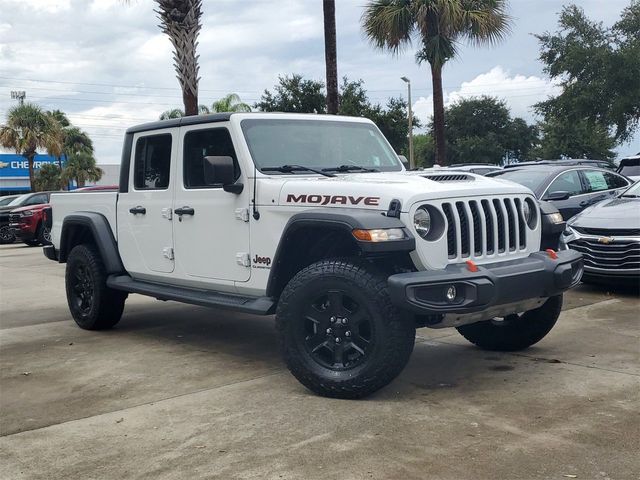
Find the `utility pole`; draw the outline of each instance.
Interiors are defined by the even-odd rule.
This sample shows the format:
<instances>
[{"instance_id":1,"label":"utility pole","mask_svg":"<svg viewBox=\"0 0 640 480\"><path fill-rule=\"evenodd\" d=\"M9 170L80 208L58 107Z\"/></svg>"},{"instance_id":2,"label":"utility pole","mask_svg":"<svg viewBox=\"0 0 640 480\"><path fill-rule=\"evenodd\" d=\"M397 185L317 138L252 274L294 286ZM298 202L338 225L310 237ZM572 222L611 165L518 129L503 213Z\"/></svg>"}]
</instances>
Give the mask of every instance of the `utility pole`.
<instances>
[{"instance_id":1,"label":"utility pole","mask_svg":"<svg viewBox=\"0 0 640 480\"><path fill-rule=\"evenodd\" d=\"M413 142L413 116L412 111L411 88L411 83L408 78L404 76L400 78L407 84L408 92L408 112L409 146L409 164L411 169L414 169L416 167L414 159Z\"/></svg>"},{"instance_id":2,"label":"utility pole","mask_svg":"<svg viewBox=\"0 0 640 480\"><path fill-rule=\"evenodd\" d=\"M24 100L26 96L26 92L24 91L11 91L11 99L18 100L21 107L24 103Z\"/></svg>"}]
</instances>

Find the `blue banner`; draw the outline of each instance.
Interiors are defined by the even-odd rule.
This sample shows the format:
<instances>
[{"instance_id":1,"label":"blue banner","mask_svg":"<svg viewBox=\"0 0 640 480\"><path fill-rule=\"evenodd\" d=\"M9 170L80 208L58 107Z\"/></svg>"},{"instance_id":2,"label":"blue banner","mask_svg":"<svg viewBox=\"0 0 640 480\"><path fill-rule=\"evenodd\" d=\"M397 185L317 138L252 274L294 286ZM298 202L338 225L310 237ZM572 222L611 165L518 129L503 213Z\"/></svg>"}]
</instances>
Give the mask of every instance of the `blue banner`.
<instances>
[{"instance_id":1,"label":"blue banner","mask_svg":"<svg viewBox=\"0 0 640 480\"><path fill-rule=\"evenodd\" d=\"M0 154L0 178L17 177L29 177L28 162L26 158L20 155L14 154ZM34 159L34 169L37 170L43 164L52 163L58 165L59 161L57 157L46 155L37 154ZM63 155L62 160L64 166L64 157Z\"/></svg>"}]
</instances>

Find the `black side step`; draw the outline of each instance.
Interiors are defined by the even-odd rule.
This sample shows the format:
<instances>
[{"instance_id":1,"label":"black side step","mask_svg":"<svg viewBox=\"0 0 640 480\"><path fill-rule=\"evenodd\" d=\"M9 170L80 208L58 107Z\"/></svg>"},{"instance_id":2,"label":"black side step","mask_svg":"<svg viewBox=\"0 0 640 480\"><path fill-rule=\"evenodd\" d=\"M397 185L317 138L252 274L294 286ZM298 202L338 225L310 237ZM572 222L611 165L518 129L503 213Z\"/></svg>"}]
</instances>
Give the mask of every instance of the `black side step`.
<instances>
[{"instance_id":1,"label":"black side step","mask_svg":"<svg viewBox=\"0 0 640 480\"><path fill-rule=\"evenodd\" d=\"M155 297L160 300L171 300L201 306L227 309L247 313L262 315L268 315L275 312L276 303L272 297L249 297L223 292L201 290L177 286L173 286L132 279L129 275L110 275L107 280L107 286L113 289Z\"/></svg>"}]
</instances>

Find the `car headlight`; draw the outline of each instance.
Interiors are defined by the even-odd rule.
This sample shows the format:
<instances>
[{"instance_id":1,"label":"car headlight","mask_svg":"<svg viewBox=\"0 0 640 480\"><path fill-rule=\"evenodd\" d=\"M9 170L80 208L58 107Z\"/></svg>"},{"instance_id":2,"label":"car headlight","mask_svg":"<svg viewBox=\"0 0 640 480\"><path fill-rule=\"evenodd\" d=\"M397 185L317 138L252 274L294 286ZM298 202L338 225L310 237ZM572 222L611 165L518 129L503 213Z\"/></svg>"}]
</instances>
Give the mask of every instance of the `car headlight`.
<instances>
[{"instance_id":1,"label":"car headlight","mask_svg":"<svg viewBox=\"0 0 640 480\"><path fill-rule=\"evenodd\" d=\"M24 217L33 216L34 212L31 210L27 210L22 212L21 211L21 216Z\"/></svg>"},{"instance_id":2,"label":"car headlight","mask_svg":"<svg viewBox=\"0 0 640 480\"><path fill-rule=\"evenodd\" d=\"M564 220L561 213L557 212L556 213L548 214L547 216L552 223L557 224L562 223Z\"/></svg>"},{"instance_id":3,"label":"car headlight","mask_svg":"<svg viewBox=\"0 0 640 480\"><path fill-rule=\"evenodd\" d=\"M413 220L414 222L414 227L417 233L424 239L426 239L431 229L431 215L425 207L421 207L416 210Z\"/></svg>"}]
</instances>

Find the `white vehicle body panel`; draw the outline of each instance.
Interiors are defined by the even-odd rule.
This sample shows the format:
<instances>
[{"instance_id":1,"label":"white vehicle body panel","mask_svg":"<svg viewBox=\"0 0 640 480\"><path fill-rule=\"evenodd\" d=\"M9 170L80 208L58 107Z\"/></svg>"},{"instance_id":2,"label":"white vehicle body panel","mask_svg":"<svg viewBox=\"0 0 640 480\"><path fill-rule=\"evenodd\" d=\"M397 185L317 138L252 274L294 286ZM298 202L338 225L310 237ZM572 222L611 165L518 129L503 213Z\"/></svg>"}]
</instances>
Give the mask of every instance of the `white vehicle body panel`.
<instances>
[{"instance_id":1,"label":"white vehicle body panel","mask_svg":"<svg viewBox=\"0 0 640 480\"><path fill-rule=\"evenodd\" d=\"M399 200L402 206L400 219L416 237L416 250L410 255L417 269L441 269L452 263L474 260L479 264L521 258L539 249L541 233L540 220L535 228L526 230L526 247L500 253L471 254L466 258L449 258L446 234L434 241L426 241L418 236L413 226L413 214L421 205L430 204L439 208L446 202L462 202L509 198L535 199L526 187L469 173L464 181L433 181L427 177L451 174L445 168L413 172L392 172L339 174L332 178L307 173L285 174L266 174L256 171L241 130L240 122L245 118L281 118L307 120L346 121L345 117L285 114L234 114L229 121L194 125L136 133L131 154L135 156L135 142L139 137L169 132L173 135L170 184L166 190L137 191L133 188L134 160L130 162L129 193L97 193L52 195L53 217L53 244L58 249L60 245L60 231L65 216L76 211L91 211L105 215L114 233L126 271L133 277L163 283L259 296L265 294L271 266L263 262L254 262L256 257L273 259L288 221L296 214L312 209L363 209L384 214L392 200ZM184 187L182 157L184 135L188 130L229 127L241 172L238 182L245 184L241 194L228 193L221 188L188 189ZM163 216L163 209L183 207L194 207L195 214L181 219L173 213L171 220ZM143 205L147 210L146 215L132 215L128 209ZM239 263L239 254L247 255L252 260L245 265ZM259 220L252 217L254 190ZM162 255L166 248L173 248L175 260ZM372 123L365 119L353 118L348 121Z\"/></svg>"}]
</instances>

